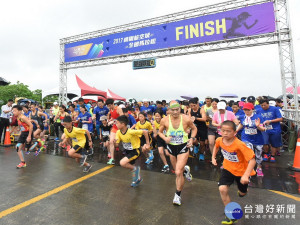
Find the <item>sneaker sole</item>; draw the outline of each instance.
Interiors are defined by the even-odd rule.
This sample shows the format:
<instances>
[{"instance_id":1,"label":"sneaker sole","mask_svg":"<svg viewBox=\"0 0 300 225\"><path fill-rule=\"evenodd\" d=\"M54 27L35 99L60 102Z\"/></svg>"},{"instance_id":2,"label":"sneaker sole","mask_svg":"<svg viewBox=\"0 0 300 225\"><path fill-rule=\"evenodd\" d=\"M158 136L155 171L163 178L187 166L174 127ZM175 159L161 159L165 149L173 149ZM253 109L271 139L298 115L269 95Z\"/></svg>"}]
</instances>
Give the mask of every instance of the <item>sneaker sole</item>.
<instances>
[{"instance_id":1,"label":"sneaker sole","mask_svg":"<svg viewBox=\"0 0 300 225\"><path fill-rule=\"evenodd\" d=\"M142 179L137 183L131 184L131 187L135 187L139 186L139 184L144 180Z\"/></svg>"},{"instance_id":2,"label":"sneaker sole","mask_svg":"<svg viewBox=\"0 0 300 225\"><path fill-rule=\"evenodd\" d=\"M173 202L173 205L177 206L181 206L181 202L180 204Z\"/></svg>"}]
</instances>

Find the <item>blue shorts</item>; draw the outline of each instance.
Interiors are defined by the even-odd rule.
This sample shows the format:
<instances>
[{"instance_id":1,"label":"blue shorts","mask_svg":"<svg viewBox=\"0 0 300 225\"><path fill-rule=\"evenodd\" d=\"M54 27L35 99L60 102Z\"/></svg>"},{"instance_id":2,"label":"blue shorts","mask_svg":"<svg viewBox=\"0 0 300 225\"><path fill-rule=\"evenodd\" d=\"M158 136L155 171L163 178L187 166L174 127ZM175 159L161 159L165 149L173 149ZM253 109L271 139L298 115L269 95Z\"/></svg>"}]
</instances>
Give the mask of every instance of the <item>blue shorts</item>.
<instances>
[{"instance_id":1,"label":"blue shorts","mask_svg":"<svg viewBox=\"0 0 300 225\"><path fill-rule=\"evenodd\" d=\"M272 147L277 148L282 146L282 142L281 133L273 133L271 134L267 132L262 132L264 140L264 144L266 145L270 144Z\"/></svg>"}]
</instances>

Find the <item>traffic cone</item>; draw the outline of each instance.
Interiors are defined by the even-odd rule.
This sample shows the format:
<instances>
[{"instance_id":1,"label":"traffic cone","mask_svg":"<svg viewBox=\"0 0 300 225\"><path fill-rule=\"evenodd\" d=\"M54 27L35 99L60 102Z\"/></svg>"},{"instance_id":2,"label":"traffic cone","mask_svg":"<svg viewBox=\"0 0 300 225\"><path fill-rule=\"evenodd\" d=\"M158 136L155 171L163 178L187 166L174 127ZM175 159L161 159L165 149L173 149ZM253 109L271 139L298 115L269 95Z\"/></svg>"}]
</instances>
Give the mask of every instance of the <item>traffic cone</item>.
<instances>
[{"instance_id":1,"label":"traffic cone","mask_svg":"<svg viewBox=\"0 0 300 225\"><path fill-rule=\"evenodd\" d=\"M11 142L9 128L7 127L5 135L4 146L11 146L12 145Z\"/></svg>"},{"instance_id":2,"label":"traffic cone","mask_svg":"<svg viewBox=\"0 0 300 225\"><path fill-rule=\"evenodd\" d=\"M291 170L293 170L299 172L300 172L300 138L298 138L297 141L295 152L293 167L292 165Z\"/></svg>"}]
</instances>

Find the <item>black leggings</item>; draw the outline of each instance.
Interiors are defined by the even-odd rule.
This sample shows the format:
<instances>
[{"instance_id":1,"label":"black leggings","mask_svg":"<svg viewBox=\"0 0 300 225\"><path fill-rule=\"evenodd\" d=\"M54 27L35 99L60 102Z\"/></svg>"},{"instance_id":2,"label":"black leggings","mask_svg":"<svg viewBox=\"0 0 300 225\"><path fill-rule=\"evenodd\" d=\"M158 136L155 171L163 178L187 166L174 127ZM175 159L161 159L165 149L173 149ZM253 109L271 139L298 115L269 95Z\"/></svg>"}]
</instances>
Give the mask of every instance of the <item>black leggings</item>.
<instances>
[{"instance_id":1,"label":"black leggings","mask_svg":"<svg viewBox=\"0 0 300 225\"><path fill-rule=\"evenodd\" d=\"M63 134L64 128L64 126L59 122L60 123L56 122L54 124L54 128L56 137L59 137L59 127L61 131Z\"/></svg>"}]
</instances>

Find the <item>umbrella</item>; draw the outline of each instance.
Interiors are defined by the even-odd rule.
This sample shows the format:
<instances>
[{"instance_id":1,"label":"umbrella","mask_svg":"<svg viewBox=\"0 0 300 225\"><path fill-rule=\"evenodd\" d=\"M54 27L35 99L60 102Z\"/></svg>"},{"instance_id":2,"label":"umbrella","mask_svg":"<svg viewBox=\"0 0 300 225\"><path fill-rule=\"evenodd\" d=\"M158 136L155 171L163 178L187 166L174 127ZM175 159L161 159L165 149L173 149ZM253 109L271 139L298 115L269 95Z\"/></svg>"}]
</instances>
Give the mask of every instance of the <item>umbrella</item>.
<instances>
[{"instance_id":1,"label":"umbrella","mask_svg":"<svg viewBox=\"0 0 300 225\"><path fill-rule=\"evenodd\" d=\"M182 95L184 96L179 96L184 99L189 100L195 97L191 95Z\"/></svg>"},{"instance_id":2,"label":"umbrella","mask_svg":"<svg viewBox=\"0 0 300 225\"><path fill-rule=\"evenodd\" d=\"M290 93L294 93L294 88L292 87L288 87L286 90L286 92ZM297 94L300 94L300 86L298 86L297 89Z\"/></svg>"},{"instance_id":3,"label":"umbrella","mask_svg":"<svg viewBox=\"0 0 300 225\"><path fill-rule=\"evenodd\" d=\"M271 96L263 96L264 98L270 101L271 100L275 100L275 98Z\"/></svg>"},{"instance_id":4,"label":"umbrella","mask_svg":"<svg viewBox=\"0 0 300 225\"><path fill-rule=\"evenodd\" d=\"M4 86L9 84L9 82L4 79L5 78L0 77L0 86Z\"/></svg>"},{"instance_id":5,"label":"umbrella","mask_svg":"<svg viewBox=\"0 0 300 225\"><path fill-rule=\"evenodd\" d=\"M293 99L294 97L292 94L288 94L286 95L289 99ZM279 95L281 96L278 96L278 99L283 99L283 95Z\"/></svg>"},{"instance_id":6,"label":"umbrella","mask_svg":"<svg viewBox=\"0 0 300 225\"><path fill-rule=\"evenodd\" d=\"M226 94L221 94L220 97L229 98L237 98L239 97L235 94L229 93L224 93Z\"/></svg>"}]
</instances>

